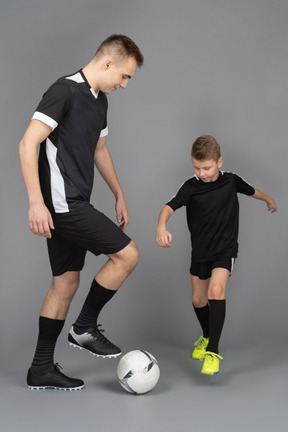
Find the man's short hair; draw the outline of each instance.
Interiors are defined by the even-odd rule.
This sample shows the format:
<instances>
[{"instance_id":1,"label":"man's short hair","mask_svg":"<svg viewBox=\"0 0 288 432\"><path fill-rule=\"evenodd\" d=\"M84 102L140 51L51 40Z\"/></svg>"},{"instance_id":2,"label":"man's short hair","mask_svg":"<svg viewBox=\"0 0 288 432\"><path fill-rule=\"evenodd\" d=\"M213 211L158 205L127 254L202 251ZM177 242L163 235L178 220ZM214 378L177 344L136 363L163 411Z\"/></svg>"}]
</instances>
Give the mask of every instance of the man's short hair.
<instances>
[{"instance_id":1,"label":"man's short hair","mask_svg":"<svg viewBox=\"0 0 288 432\"><path fill-rule=\"evenodd\" d=\"M218 161L221 156L221 153L220 146L214 137L210 135L202 135L196 139L192 146L191 156L195 159L198 160L208 160L212 159L216 161Z\"/></svg>"},{"instance_id":2,"label":"man's short hair","mask_svg":"<svg viewBox=\"0 0 288 432\"><path fill-rule=\"evenodd\" d=\"M112 54L116 61L121 61L127 57L133 57L136 61L137 65L140 69L144 62L144 57L137 45L127 36L119 34L115 34L110 36L101 43L94 56L101 56L109 54L110 55Z\"/></svg>"}]
</instances>

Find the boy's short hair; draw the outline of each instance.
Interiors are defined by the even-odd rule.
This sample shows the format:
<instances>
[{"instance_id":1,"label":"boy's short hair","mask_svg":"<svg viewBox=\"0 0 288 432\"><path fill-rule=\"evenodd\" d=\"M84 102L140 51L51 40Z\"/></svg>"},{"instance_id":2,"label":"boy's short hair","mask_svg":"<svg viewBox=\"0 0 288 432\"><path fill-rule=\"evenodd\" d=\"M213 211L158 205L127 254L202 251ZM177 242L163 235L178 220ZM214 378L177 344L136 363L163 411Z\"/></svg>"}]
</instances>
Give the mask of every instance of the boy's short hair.
<instances>
[{"instance_id":1,"label":"boy's short hair","mask_svg":"<svg viewBox=\"0 0 288 432\"><path fill-rule=\"evenodd\" d=\"M97 50L94 57L101 56L113 53L114 58L118 61L122 60L126 57L133 57L136 61L138 67L141 68L144 62L144 57L137 45L127 36L119 34L113 34L103 41Z\"/></svg>"},{"instance_id":2,"label":"boy's short hair","mask_svg":"<svg viewBox=\"0 0 288 432\"><path fill-rule=\"evenodd\" d=\"M218 161L221 156L221 153L220 146L214 137L210 135L202 135L196 139L192 146L191 156L195 159L198 160L208 160L212 159L216 161Z\"/></svg>"}]
</instances>

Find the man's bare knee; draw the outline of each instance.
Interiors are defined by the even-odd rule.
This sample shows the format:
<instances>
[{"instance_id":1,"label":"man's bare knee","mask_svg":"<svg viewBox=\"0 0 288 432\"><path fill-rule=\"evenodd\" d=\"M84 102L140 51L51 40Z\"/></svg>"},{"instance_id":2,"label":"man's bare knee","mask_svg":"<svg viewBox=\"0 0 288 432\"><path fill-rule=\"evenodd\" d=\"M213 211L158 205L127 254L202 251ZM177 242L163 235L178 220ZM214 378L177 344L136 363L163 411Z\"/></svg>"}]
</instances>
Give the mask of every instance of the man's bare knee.
<instances>
[{"instance_id":1,"label":"man's bare knee","mask_svg":"<svg viewBox=\"0 0 288 432\"><path fill-rule=\"evenodd\" d=\"M132 273L136 266L139 260L140 255L135 243L132 240L126 247L116 254L110 256L111 259L116 263L120 265L128 274Z\"/></svg>"},{"instance_id":2,"label":"man's bare knee","mask_svg":"<svg viewBox=\"0 0 288 432\"><path fill-rule=\"evenodd\" d=\"M134 270L139 260L140 255L135 243L132 240L127 247L123 250L124 254L124 260L127 267L127 270L129 274Z\"/></svg>"},{"instance_id":3,"label":"man's bare knee","mask_svg":"<svg viewBox=\"0 0 288 432\"><path fill-rule=\"evenodd\" d=\"M55 295L64 300L69 300L71 301L79 285L80 279L78 272L68 272L64 274L63 275L54 277L53 280L52 285L52 289Z\"/></svg>"}]
</instances>

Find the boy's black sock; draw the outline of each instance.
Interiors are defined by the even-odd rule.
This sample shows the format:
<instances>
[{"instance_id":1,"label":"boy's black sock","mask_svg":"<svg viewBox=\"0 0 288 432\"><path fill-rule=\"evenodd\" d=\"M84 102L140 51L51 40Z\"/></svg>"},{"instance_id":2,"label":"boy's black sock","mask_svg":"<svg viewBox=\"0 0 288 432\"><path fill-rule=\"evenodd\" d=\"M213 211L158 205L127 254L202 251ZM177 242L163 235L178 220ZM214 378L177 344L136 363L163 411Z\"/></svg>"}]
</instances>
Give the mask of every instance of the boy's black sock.
<instances>
[{"instance_id":1,"label":"boy's black sock","mask_svg":"<svg viewBox=\"0 0 288 432\"><path fill-rule=\"evenodd\" d=\"M206 306L198 308L193 305L194 309L195 312L201 327L203 331L203 335L205 338L209 338L209 312L210 308L208 303Z\"/></svg>"},{"instance_id":2,"label":"boy's black sock","mask_svg":"<svg viewBox=\"0 0 288 432\"><path fill-rule=\"evenodd\" d=\"M38 375L42 375L46 373L53 366L54 362L54 354L56 342L66 320L57 320L44 317L40 316L39 321L39 332L35 354L32 363L31 368L32 372Z\"/></svg>"},{"instance_id":3,"label":"boy's black sock","mask_svg":"<svg viewBox=\"0 0 288 432\"><path fill-rule=\"evenodd\" d=\"M80 334L86 331L89 327L94 326L97 324L98 315L107 302L114 296L117 291L110 290L103 287L99 284L94 279L91 285L91 287L83 306L81 311L74 325L74 329L75 333Z\"/></svg>"},{"instance_id":4,"label":"boy's black sock","mask_svg":"<svg viewBox=\"0 0 288 432\"><path fill-rule=\"evenodd\" d=\"M226 307L226 299L222 300L209 300L210 309L209 324L209 343L205 351L210 351L218 354L218 348L219 342L223 327L225 319Z\"/></svg>"}]
</instances>

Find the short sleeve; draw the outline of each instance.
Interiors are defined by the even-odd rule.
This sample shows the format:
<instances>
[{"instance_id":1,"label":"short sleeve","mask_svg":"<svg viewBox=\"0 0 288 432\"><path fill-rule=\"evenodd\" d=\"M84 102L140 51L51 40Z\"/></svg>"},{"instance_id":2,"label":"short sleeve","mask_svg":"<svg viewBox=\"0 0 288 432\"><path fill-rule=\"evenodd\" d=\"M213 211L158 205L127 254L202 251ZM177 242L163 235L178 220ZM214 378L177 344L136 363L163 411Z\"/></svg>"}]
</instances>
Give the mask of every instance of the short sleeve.
<instances>
[{"instance_id":1,"label":"short sleeve","mask_svg":"<svg viewBox=\"0 0 288 432\"><path fill-rule=\"evenodd\" d=\"M238 192L249 196L254 195L255 191L255 189L247 182L241 177L235 174L234 173L234 178L236 186L237 194Z\"/></svg>"},{"instance_id":2,"label":"short sleeve","mask_svg":"<svg viewBox=\"0 0 288 432\"><path fill-rule=\"evenodd\" d=\"M70 107L71 101L71 92L68 86L64 83L55 83L47 90L39 104L32 118L32 119L36 119L41 121L49 126L54 130L58 125L60 121L64 118Z\"/></svg>"},{"instance_id":3,"label":"short sleeve","mask_svg":"<svg viewBox=\"0 0 288 432\"><path fill-rule=\"evenodd\" d=\"M187 181L181 186L175 196L173 196L171 200L165 205L168 205L174 211L182 207L182 206L186 206L190 198L190 189L189 182Z\"/></svg>"}]
</instances>

